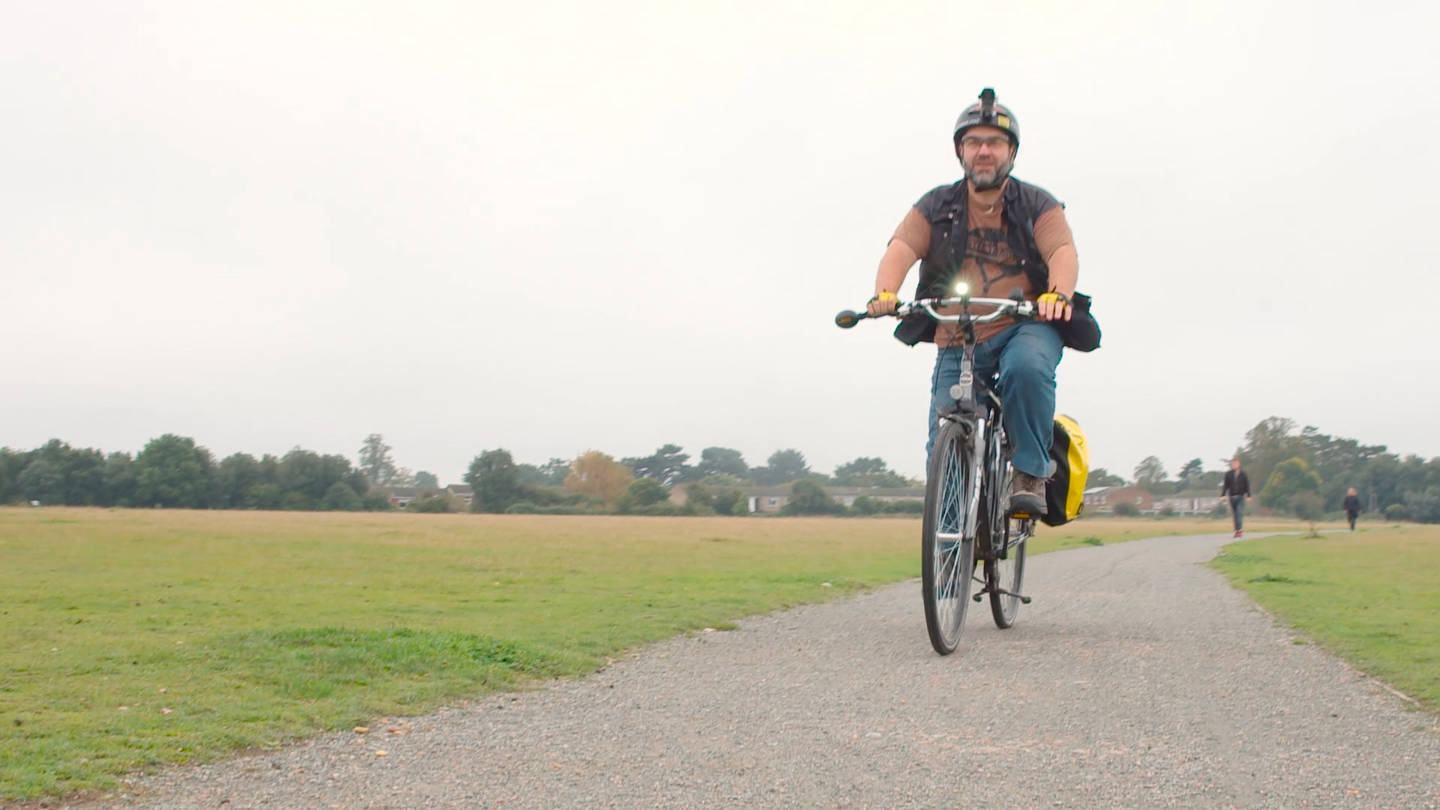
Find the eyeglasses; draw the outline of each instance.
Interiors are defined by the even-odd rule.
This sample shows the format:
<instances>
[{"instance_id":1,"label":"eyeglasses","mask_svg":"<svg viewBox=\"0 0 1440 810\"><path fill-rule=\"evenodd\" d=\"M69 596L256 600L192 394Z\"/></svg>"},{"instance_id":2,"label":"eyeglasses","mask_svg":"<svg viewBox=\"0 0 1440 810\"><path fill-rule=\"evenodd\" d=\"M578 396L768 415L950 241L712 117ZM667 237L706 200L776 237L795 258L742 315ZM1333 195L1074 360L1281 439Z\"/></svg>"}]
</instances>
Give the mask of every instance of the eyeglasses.
<instances>
[{"instance_id":1,"label":"eyeglasses","mask_svg":"<svg viewBox=\"0 0 1440 810\"><path fill-rule=\"evenodd\" d=\"M961 147L967 151L976 151L982 146L987 146L993 151L998 151L1009 148L1011 142L1008 136L1001 135L989 137L967 136L962 138L960 142Z\"/></svg>"}]
</instances>

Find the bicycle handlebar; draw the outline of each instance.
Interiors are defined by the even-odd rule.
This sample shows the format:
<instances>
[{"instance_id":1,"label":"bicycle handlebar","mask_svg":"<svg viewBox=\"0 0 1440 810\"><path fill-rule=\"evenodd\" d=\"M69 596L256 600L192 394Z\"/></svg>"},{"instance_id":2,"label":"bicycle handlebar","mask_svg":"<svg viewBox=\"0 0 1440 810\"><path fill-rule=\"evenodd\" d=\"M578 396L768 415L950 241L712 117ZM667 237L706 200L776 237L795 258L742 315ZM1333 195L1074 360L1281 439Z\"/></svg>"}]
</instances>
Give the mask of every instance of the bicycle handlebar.
<instances>
[{"instance_id":1,"label":"bicycle handlebar","mask_svg":"<svg viewBox=\"0 0 1440 810\"><path fill-rule=\"evenodd\" d=\"M923 311L936 321L958 323L967 321L973 323L988 323L1010 314L1023 318L1034 317L1036 310L1035 302L1017 298L1000 299L996 298L955 297L947 298L918 299L908 303L899 303L895 311L883 316L874 316L864 311L843 310L834 317L836 325L847 330L866 318L889 317L903 318L915 312ZM973 315L968 311L971 305L994 307L993 311L984 315ZM958 306L964 307L962 312L950 314L941 314L936 308Z\"/></svg>"}]
</instances>

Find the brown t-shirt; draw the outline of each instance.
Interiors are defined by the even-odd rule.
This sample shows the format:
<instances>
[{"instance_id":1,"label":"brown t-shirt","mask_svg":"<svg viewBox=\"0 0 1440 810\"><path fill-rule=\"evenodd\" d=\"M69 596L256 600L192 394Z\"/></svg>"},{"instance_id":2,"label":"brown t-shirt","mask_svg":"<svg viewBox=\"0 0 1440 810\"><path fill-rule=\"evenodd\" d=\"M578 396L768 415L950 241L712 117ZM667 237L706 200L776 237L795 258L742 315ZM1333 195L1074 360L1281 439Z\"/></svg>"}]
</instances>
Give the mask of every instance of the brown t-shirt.
<instances>
[{"instance_id":1,"label":"brown t-shirt","mask_svg":"<svg viewBox=\"0 0 1440 810\"><path fill-rule=\"evenodd\" d=\"M971 195L966 205L968 216L966 245L957 279L965 281L973 297L1008 298L1017 287L1028 300L1044 290L1033 290L1028 276L1010 250L1002 220L1003 200L997 199L993 209L978 203L967 184L966 193ZM1034 238L1041 257L1048 261L1055 251L1073 241L1062 205L1056 204L1040 214L1035 223ZM891 238L899 239L912 249L920 259L926 258L931 240L931 226L928 217L917 207L912 207ZM959 346L964 340L957 325L943 322L937 325L935 340L938 347ZM991 323L976 325L977 342L982 342L999 333L1016 321L1008 316ZM983 315L983 309L978 307L971 311Z\"/></svg>"}]
</instances>

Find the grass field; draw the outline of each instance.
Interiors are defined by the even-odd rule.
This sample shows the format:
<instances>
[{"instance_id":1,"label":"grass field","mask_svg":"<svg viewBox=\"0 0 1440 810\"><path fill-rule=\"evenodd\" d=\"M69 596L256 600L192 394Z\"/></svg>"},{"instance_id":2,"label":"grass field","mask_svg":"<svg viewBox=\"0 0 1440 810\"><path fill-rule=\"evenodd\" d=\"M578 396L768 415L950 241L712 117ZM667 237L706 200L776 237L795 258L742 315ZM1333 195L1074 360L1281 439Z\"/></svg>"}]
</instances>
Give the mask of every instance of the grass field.
<instances>
[{"instance_id":1,"label":"grass field","mask_svg":"<svg viewBox=\"0 0 1440 810\"><path fill-rule=\"evenodd\" d=\"M632 518L3 508L0 516L0 798L30 798L112 786L117 775L140 768L203 760L387 716L425 712L453 700L540 679L592 672L624 649L703 627L726 629L743 616L831 598L918 575L918 519ZM1042 532L1031 553L1162 535L1224 531L1224 520L1086 520ZM925 643L917 599L916 644Z\"/></svg>"},{"instance_id":2,"label":"grass field","mask_svg":"<svg viewBox=\"0 0 1440 810\"><path fill-rule=\"evenodd\" d=\"M1228 576L1232 583L1248 592L1255 601L1307 636L1435 711L1440 709L1440 526L1403 525L1367 527L1353 533L1327 533L1318 538L1294 535L1241 541L1227 546L1211 565Z\"/></svg>"}]
</instances>

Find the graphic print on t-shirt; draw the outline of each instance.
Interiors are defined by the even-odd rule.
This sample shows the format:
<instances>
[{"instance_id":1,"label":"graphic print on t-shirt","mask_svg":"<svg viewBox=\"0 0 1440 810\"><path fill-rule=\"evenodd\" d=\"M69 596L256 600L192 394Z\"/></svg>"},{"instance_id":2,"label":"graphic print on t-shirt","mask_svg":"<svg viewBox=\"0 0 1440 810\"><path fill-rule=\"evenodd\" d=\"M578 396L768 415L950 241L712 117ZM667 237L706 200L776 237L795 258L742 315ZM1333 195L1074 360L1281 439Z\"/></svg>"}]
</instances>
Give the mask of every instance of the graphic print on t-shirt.
<instances>
[{"instance_id":1,"label":"graphic print on t-shirt","mask_svg":"<svg viewBox=\"0 0 1440 810\"><path fill-rule=\"evenodd\" d=\"M978 227L970 230L967 235L965 252L962 261L973 261L977 270L981 289L979 294L983 297L1004 297L1010 293L1009 287L992 292L992 288L1003 279L1012 279L1023 274L1023 268L1016 262L1008 244L1005 229Z\"/></svg>"}]
</instances>

